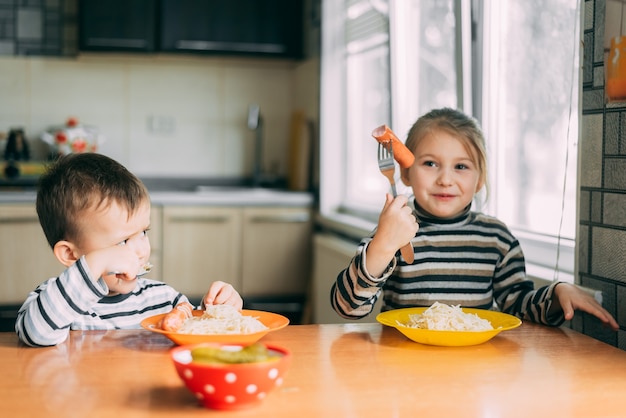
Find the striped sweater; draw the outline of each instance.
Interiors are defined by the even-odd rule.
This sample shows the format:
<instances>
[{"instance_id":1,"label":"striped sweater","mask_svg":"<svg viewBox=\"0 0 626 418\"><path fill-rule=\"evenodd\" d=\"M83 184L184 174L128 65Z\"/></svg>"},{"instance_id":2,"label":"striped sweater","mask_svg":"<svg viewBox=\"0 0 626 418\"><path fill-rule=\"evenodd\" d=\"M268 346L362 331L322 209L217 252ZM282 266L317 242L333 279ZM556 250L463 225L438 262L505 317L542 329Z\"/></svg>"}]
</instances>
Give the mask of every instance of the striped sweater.
<instances>
[{"instance_id":1,"label":"striped sweater","mask_svg":"<svg viewBox=\"0 0 626 418\"><path fill-rule=\"evenodd\" d=\"M162 282L138 277L136 288L128 294L108 296L108 288L102 279L94 280L83 257L56 277L47 280L31 292L19 310L15 328L20 341L30 346L49 346L58 344L66 340L70 330L98 330L139 328L142 320L151 316L168 312L179 303L188 301L187 297Z\"/></svg>"},{"instance_id":2,"label":"striped sweater","mask_svg":"<svg viewBox=\"0 0 626 418\"><path fill-rule=\"evenodd\" d=\"M416 208L413 199L410 203L421 226L412 242L416 258L412 264L407 264L398 252L381 277L372 277L366 270L366 251L375 231L358 245L356 254L346 269L340 272L331 289L331 305L340 316L350 319L360 319L370 314L377 299L382 295L382 311L408 307L430 306L436 301L450 305L486 309L493 309L514 315L524 320L555 326L560 325L564 320L562 312L547 317L556 283L536 289L532 281L526 277L524 256L520 244L503 223L497 219L478 212L471 212L469 206L463 214L454 219L440 219L431 217Z\"/></svg>"}]
</instances>

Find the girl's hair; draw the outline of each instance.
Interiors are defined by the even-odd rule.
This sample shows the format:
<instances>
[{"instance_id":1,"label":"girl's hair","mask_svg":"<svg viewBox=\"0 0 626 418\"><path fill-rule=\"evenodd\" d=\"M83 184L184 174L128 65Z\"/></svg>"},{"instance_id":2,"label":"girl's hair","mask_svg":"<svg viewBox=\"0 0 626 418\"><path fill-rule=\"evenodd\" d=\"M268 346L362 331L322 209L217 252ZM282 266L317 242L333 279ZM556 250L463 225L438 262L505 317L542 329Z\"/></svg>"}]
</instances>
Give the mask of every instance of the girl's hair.
<instances>
[{"instance_id":1,"label":"girl's hair","mask_svg":"<svg viewBox=\"0 0 626 418\"><path fill-rule=\"evenodd\" d=\"M458 110L450 108L441 108L432 110L419 118L414 124L409 131L405 145L413 152L421 141L430 134L436 131L443 130L456 137L461 141L472 158L474 158L479 171L479 182L484 185L486 191L488 191L487 172L487 162L485 141L483 133L477 121L473 118ZM401 168L401 174L403 179L408 178L408 172L409 168Z\"/></svg>"},{"instance_id":2,"label":"girl's hair","mask_svg":"<svg viewBox=\"0 0 626 418\"><path fill-rule=\"evenodd\" d=\"M71 154L61 157L47 169L46 173L40 177L36 205L39 220L49 245L53 248L56 243L62 240L75 241L81 237L81 216L85 210L92 209L105 208L115 203L126 209L130 218L142 204L149 200L149 194L143 183L123 166L109 157L94 153L83 154Z\"/></svg>"}]
</instances>

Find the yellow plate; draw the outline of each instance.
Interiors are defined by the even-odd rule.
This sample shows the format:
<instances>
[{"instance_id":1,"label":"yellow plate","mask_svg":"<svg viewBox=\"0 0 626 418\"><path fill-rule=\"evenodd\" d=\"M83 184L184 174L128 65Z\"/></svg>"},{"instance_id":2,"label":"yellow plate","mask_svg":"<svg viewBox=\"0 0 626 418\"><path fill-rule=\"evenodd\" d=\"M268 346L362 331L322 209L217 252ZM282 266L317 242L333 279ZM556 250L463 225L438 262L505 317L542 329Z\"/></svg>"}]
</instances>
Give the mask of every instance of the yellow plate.
<instances>
[{"instance_id":1,"label":"yellow plate","mask_svg":"<svg viewBox=\"0 0 626 418\"><path fill-rule=\"evenodd\" d=\"M165 335L176 344L181 345L194 344L208 342L215 343L238 344L251 344L257 341L270 332L285 328L289 323L289 319L279 314L269 312L254 310L244 310L241 311L242 315L255 317L268 328L259 332L247 334L182 334L163 330L158 327L158 322L167 314L160 314L144 319L140 324L144 329ZM195 310L192 312L194 316L200 316L205 312L202 310Z\"/></svg>"},{"instance_id":2,"label":"yellow plate","mask_svg":"<svg viewBox=\"0 0 626 418\"><path fill-rule=\"evenodd\" d=\"M428 307L421 307L419 308L406 308L388 311L377 315L376 320L382 324L388 326L395 328L411 340L424 344L442 346L468 346L484 343L503 331L515 328L520 326L522 322L519 318L511 315L495 311L469 308L462 308L463 312L475 314L481 318L488 320L495 329L487 331L448 331L428 330L408 327L399 324L408 322L409 315L423 313Z\"/></svg>"}]
</instances>

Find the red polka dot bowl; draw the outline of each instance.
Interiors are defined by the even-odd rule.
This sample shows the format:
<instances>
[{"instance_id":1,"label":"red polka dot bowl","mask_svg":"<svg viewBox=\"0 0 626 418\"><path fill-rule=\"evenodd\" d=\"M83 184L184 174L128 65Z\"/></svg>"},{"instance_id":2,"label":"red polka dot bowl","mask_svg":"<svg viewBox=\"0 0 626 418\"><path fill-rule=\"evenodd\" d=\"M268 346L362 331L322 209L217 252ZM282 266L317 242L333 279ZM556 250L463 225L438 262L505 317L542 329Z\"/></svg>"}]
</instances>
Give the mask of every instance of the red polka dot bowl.
<instances>
[{"instance_id":1,"label":"red polka dot bowl","mask_svg":"<svg viewBox=\"0 0 626 418\"><path fill-rule=\"evenodd\" d=\"M179 376L186 386L195 396L204 407L221 410L232 410L248 408L260 404L268 394L281 385L291 362L291 352L284 348L272 345L264 345L274 359L257 362L228 364L224 363L206 363L194 361L190 352L195 348L205 346L218 347L225 350L234 351L242 349L245 345L237 344L223 344L202 343L175 347L170 351L170 355Z\"/></svg>"}]
</instances>

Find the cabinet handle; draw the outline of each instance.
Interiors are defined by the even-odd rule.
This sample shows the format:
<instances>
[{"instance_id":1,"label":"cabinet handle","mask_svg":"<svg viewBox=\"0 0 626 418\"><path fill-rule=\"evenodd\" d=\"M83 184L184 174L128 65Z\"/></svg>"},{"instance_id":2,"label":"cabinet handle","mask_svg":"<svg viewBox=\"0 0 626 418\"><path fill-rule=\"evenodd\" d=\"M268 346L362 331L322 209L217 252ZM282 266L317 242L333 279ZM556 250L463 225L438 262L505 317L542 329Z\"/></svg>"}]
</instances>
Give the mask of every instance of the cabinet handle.
<instances>
[{"instance_id":1,"label":"cabinet handle","mask_svg":"<svg viewBox=\"0 0 626 418\"><path fill-rule=\"evenodd\" d=\"M175 49L199 50L204 51L227 51L250 52L256 52L280 54L286 52L285 46L280 44L264 43L265 44L259 43L223 42L200 41L190 40L178 40L175 45Z\"/></svg>"},{"instance_id":2,"label":"cabinet handle","mask_svg":"<svg viewBox=\"0 0 626 418\"><path fill-rule=\"evenodd\" d=\"M191 222L196 222L219 223L224 223L228 222L231 218L227 216L173 216L169 217L169 221L174 222L184 223Z\"/></svg>"},{"instance_id":3,"label":"cabinet handle","mask_svg":"<svg viewBox=\"0 0 626 418\"><path fill-rule=\"evenodd\" d=\"M279 215L265 215L253 216L250 218L250 222L255 223L302 223L309 222L310 218L309 214L303 213L298 214L294 214L288 215L289 214Z\"/></svg>"},{"instance_id":4,"label":"cabinet handle","mask_svg":"<svg viewBox=\"0 0 626 418\"><path fill-rule=\"evenodd\" d=\"M3 224L9 224L28 223L39 222L38 218L36 217L11 217L9 218L0 218L0 223Z\"/></svg>"}]
</instances>

